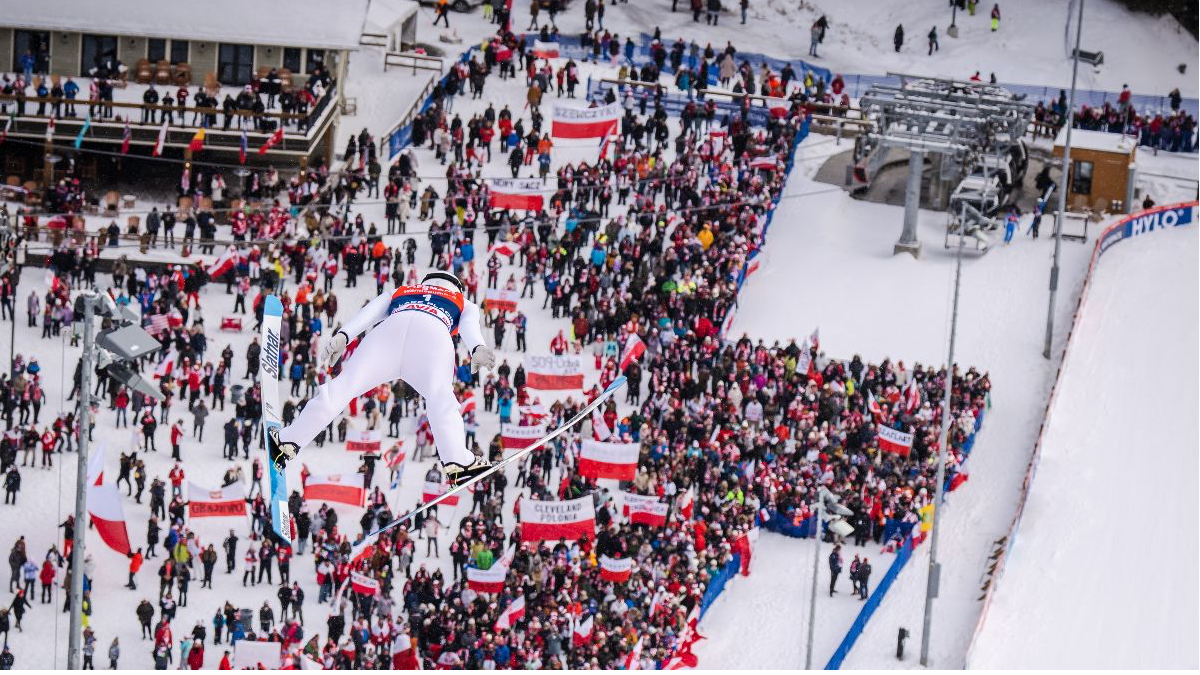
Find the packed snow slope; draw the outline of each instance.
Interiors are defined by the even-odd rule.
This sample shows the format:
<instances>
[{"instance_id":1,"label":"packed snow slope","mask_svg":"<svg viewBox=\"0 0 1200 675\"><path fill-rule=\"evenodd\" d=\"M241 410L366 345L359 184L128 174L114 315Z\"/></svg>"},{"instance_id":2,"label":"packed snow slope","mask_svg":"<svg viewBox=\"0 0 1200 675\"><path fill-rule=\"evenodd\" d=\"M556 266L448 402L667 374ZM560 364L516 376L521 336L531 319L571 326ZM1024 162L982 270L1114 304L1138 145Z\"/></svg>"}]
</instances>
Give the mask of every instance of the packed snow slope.
<instances>
[{"instance_id":1,"label":"packed snow slope","mask_svg":"<svg viewBox=\"0 0 1200 675\"><path fill-rule=\"evenodd\" d=\"M1112 247L1098 263L1064 367L1046 431L1039 465L1022 521L969 665L985 669L1038 668L1197 669L1196 635L1200 634L1196 553L1199 542L1194 520L1197 509L1197 408L1200 403L1196 387L1198 328L1197 226L1157 231ZM1141 542L1153 542L1152 554Z\"/></svg>"}]
</instances>

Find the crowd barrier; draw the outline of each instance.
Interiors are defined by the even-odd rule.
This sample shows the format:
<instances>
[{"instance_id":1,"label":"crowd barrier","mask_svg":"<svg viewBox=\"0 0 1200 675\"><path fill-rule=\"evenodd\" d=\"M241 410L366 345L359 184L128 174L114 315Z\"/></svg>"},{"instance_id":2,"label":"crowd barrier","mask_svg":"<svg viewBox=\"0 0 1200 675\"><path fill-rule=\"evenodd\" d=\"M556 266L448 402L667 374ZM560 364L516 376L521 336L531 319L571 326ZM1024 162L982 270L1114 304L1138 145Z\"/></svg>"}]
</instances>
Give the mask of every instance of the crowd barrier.
<instances>
[{"instance_id":1,"label":"crowd barrier","mask_svg":"<svg viewBox=\"0 0 1200 675\"><path fill-rule=\"evenodd\" d=\"M1045 432L1051 420L1051 412L1061 385L1063 369L1067 361L1097 263L1102 255L1117 243L1165 229L1190 225L1195 222L1195 211L1200 202L1194 201L1157 207L1126 216L1104 230L1095 243L1085 276L1084 284L1074 311L1061 357L1043 415L1034 449L1025 474L1015 514L995 560L985 576L983 604L967 649L965 665L969 668L974 647L983 628L997 587L1002 579L1007 561L1019 532L1024 512L1040 461Z\"/></svg>"}]
</instances>

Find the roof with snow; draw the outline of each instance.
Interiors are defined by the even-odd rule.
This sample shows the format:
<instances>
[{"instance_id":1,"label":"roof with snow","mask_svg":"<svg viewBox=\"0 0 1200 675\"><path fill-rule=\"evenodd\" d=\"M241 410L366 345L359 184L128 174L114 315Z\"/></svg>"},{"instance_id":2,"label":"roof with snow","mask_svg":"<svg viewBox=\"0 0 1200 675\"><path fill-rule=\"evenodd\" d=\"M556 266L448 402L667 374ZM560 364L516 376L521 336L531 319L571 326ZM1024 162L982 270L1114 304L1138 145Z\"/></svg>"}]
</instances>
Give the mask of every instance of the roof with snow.
<instances>
[{"instance_id":1,"label":"roof with snow","mask_svg":"<svg viewBox=\"0 0 1200 675\"><path fill-rule=\"evenodd\" d=\"M92 0L54 0L50 2L8 3L0 24L8 27L83 33L182 39L232 43L341 49L357 49L370 0L292 0L285 4L260 0L205 0L199 4L178 0L107 0L100 4Z\"/></svg>"},{"instance_id":2,"label":"roof with snow","mask_svg":"<svg viewBox=\"0 0 1200 675\"><path fill-rule=\"evenodd\" d=\"M370 0L366 22L366 28L368 32L378 32L388 29L398 22L403 21L419 11L419 4L414 0Z\"/></svg>"},{"instance_id":3,"label":"roof with snow","mask_svg":"<svg viewBox=\"0 0 1200 675\"><path fill-rule=\"evenodd\" d=\"M1071 130L1071 148L1115 153L1128 155L1132 153L1136 145L1135 139L1119 133L1086 130L1075 128ZM1062 148L1065 144L1066 127L1064 125L1055 140L1055 148Z\"/></svg>"}]
</instances>

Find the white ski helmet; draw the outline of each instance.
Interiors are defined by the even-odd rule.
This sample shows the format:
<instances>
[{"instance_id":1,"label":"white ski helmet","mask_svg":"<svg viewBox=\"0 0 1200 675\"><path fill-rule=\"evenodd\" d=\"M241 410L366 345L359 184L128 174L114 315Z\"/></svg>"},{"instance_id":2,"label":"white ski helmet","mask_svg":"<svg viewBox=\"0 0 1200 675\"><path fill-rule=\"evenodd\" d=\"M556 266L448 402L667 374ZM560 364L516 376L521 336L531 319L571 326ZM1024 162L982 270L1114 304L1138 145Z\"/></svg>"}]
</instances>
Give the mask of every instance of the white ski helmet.
<instances>
[{"instance_id":1,"label":"white ski helmet","mask_svg":"<svg viewBox=\"0 0 1200 675\"><path fill-rule=\"evenodd\" d=\"M461 293L465 292L465 288L463 283L457 276L452 273L444 271L433 271L426 274L422 280L422 284L438 286L446 288L449 290L456 290Z\"/></svg>"}]
</instances>

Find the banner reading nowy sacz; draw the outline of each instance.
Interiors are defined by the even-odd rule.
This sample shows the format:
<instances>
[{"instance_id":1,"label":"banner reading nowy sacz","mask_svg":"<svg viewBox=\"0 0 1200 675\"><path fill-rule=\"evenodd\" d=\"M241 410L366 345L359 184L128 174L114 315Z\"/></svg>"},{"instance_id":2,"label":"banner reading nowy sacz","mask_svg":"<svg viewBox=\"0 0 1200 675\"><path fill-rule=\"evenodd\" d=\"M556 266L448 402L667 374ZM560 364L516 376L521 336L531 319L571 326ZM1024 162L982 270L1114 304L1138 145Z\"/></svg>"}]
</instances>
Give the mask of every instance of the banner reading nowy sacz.
<instances>
[{"instance_id":1,"label":"banner reading nowy sacz","mask_svg":"<svg viewBox=\"0 0 1200 675\"><path fill-rule=\"evenodd\" d=\"M568 355L552 356L525 356L525 363L527 376L526 386L532 389L543 390L583 390L582 360L581 356L572 356Z\"/></svg>"},{"instance_id":2,"label":"banner reading nowy sacz","mask_svg":"<svg viewBox=\"0 0 1200 675\"><path fill-rule=\"evenodd\" d=\"M616 133L622 111L620 104L615 103L592 108L582 108L560 104L554 104L552 114L552 135L557 138L573 139L588 138L601 138L607 133Z\"/></svg>"},{"instance_id":3,"label":"banner reading nowy sacz","mask_svg":"<svg viewBox=\"0 0 1200 675\"><path fill-rule=\"evenodd\" d=\"M585 536L594 540L595 528L595 516L593 498L589 495L578 499L563 501L537 501L522 496L520 503L521 533L523 542L564 539L570 541L576 541Z\"/></svg>"},{"instance_id":4,"label":"banner reading nowy sacz","mask_svg":"<svg viewBox=\"0 0 1200 675\"><path fill-rule=\"evenodd\" d=\"M546 186L542 180L537 178L497 178L489 180L490 197L489 206L493 209L510 209L540 211L544 209L544 200L542 192Z\"/></svg>"}]
</instances>

